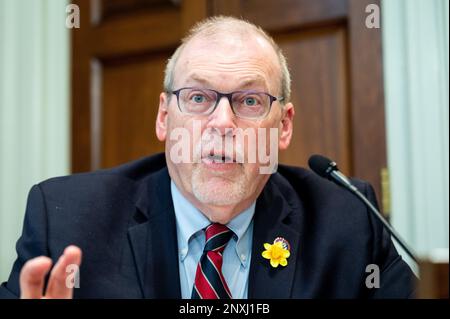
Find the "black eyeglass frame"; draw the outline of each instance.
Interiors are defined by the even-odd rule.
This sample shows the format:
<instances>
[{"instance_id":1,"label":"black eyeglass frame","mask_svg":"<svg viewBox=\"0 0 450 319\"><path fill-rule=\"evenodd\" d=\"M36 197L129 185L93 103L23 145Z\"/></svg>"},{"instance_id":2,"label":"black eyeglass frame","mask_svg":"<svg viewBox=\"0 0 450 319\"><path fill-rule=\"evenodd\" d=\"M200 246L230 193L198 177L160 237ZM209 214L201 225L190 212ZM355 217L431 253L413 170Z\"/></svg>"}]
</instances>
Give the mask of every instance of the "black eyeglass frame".
<instances>
[{"instance_id":1,"label":"black eyeglass frame","mask_svg":"<svg viewBox=\"0 0 450 319\"><path fill-rule=\"evenodd\" d=\"M269 97L270 101L268 111L262 116L254 119L258 120L263 119L270 113L273 102L276 101L282 102L284 99L284 97L276 97L266 92L257 91L251 90L243 90L235 91L228 93L223 93L216 90L207 88L189 87L181 87L183 88L167 92L176 95L177 99L177 105L181 113L195 115L197 114L190 114L192 113L185 112L181 109L179 101L179 95L180 91L187 89L197 89L201 91L206 90L214 92L218 95L214 106L209 113L201 114L197 115L209 115L213 113L216 109L220 101L224 97L226 97L232 110L233 114L241 118L238 114L237 115L233 107L232 98L233 94L242 93L246 93L263 94ZM247 119L252 119L254 118L250 118L242 117L242 118Z\"/></svg>"}]
</instances>

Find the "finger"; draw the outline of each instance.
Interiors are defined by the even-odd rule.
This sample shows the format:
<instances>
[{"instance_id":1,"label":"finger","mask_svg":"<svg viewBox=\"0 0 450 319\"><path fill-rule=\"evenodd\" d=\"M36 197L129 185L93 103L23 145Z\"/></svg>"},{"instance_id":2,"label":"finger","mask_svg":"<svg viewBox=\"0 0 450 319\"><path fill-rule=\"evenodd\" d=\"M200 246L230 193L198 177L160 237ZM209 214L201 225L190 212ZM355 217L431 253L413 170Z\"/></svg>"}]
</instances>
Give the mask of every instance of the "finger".
<instances>
[{"instance_id":1,"label":"finger","mask_svg":"<svg viewBox=\"0 0 450 319\"><path fill-rule=\"evenodd\" d=\"M44 256L40 256L32 259L26 262L21 271L20 276L20 283L21 299L32 299L41 298L43 294L43 288L44 284L45 276L51 268L52 262L50 258Z\"/></svg>"},{"instance_id":2,"label":"finger","mask_svg":"<svg viewBox=\"0 0 450 319\"><path fill-rule=\"evenodd\" d=\"M75 265L79 267L81 263L81 258L82 254L80 249L75 246L68 246L64 251L63 255L61 256L51 272L49 282L45 296L47 298L67 299L72 298L73 294L73 289L71 285L67 282L67 278L71 273L66 272L67 266L71 265Z\"/></svg>"}]
</instances>

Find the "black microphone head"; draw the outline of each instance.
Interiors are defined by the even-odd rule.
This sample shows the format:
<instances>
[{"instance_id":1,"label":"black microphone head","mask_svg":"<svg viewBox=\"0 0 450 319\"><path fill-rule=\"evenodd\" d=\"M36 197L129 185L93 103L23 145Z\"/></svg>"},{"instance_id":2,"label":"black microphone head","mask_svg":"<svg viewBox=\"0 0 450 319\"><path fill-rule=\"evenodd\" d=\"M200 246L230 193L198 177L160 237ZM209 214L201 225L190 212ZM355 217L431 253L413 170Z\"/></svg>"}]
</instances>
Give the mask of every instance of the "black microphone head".
<instances>
[{"instance_id":1,"label":"black microphone head","mask_svg":"<svg viewBox=\"0 0 450 319\"><path fill-rule=\"evenodd\" d=\"M308 163L309 167L317 174L322 177L327 178L329 178L329 174L334 170L337 170L337 166L336 163L325 157L321 155L313 155L309 158Z\"/></svg>"}]
</instances>

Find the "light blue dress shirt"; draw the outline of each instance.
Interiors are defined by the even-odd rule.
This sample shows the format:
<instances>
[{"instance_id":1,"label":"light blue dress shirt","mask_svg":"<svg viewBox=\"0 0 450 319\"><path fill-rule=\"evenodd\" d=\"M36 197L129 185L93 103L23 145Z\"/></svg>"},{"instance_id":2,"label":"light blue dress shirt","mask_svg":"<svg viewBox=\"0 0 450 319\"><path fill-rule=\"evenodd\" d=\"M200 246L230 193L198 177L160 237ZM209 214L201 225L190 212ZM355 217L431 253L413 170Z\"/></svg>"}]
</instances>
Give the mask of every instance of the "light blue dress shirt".
<instances>
[{"instance_id":1,"label":"light blue dress shirt","mask_svg":"<svg viewBox=\"0 0 450 319\"><path fill-rule=\"evenodd\" d=\"M187 299L191 298L197 266L203 252L205 241L205 235L202 230L211 223L205 215L204 215L181 194L172 180L171 183L171 191L176 219L180 281L182 298ZM255 201L250 207L235 217L226 225L234 234L223 253L223 262L222 271L229 288L234 299L243 299L247 298L249 273L253 232L253 217L255 210Z\"/></svg>"}]
</instances>

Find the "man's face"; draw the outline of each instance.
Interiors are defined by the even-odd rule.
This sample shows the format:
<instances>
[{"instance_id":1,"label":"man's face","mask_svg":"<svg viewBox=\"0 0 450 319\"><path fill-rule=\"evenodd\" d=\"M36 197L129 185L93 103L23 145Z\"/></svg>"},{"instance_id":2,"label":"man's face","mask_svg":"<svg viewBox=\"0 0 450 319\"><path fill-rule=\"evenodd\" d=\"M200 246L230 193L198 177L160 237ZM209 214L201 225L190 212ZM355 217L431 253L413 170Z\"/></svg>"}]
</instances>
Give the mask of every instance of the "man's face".
<instances>
[{"instance_id":1,"label":"man's face","mask_svg":"<svg viewBox=\"0 0 450 319\"><path fill-rule=\"evenodd\" d=\"M229 207L231 211L245 209L256 199L270 176L266 174L261 174L260 167L269 163L261 163L258 153L262 151L266 154L270 151L270 127L278 130L276 136L280 149L287 148L292 131L292 123L293 109L290 103L284 107L277 101L273 102L269 114L261 119L253 120L240 118L235 115L228 100L222 97L213 113L207 115L190 115L181 112L177 105L177 96L161 93L160 106L156 126L158 138L166 141L166 157L170 175L182 193L204 212L205 207ZM266 92L274 96L280 96L280 69L275 51L266 40L259 36L240 37L228 35L221 35L219 40L199 37L192 39L184 48L175 66L174 90L185 87L212 89L225 93L243 90ZM180 128L189 133L189 139L191 152L189 163L175 163L171 156L171 151L180 140L170 138L172 132ZM241 139L235 138L238 130L253 130L256 145L249 145L250 138ZM227 159L227 163L221 163L220 158L225 155L225 139L233 141L233 156ZM261 149L259 141L262 132L266 137L265 149ZM255 162L249 163L249 151L256 151ZM236 161L237 155L243 155L244 163ZM218 220L217 216L210 212L209 218ZM194 121L201 132L195 132Z\"/></svg>"}]
</instances>

